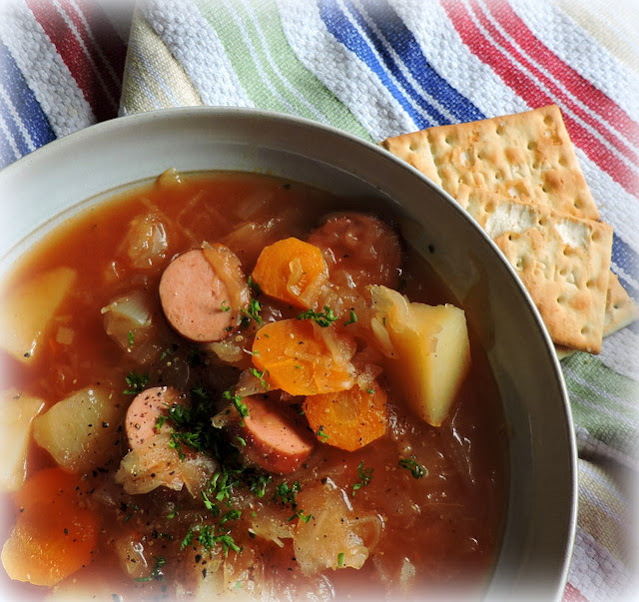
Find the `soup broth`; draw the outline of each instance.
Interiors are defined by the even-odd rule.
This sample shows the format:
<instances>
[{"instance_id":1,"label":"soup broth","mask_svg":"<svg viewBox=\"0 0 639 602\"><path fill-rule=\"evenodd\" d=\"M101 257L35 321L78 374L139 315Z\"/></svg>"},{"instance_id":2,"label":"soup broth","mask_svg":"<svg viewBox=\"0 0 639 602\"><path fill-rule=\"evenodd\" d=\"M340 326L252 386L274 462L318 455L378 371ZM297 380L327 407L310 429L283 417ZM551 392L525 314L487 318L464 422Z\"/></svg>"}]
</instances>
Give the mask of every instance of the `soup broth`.
<instances>
[{"instance_id":1,"label":"soup broth","mask_svg":"<svg viewBox=\"0 0 639 602\"><path fill-rule=\"evenodd\" d=\"M395 599L399 596L435 597L444 587L479 596L490 575L499 549L507 492L507 445L501 405L486 356L469 323L470 365L462 365L441 424L428 411L420 412L406 385L420 359L403 351L387 322L390 303L458 305L422 258L405 245L392 226L392 215L376 216L345 210L345 200L298 183L262 175L232 173L168 174L91 209L61 226L31 250L4 285L4 328L16 329L15 316L45 314L43 326L20 347L13 338L0 350L6 421L14 425L16 459L4 480L6 591L22 596L120 600L216 598L243 599ZM222 293L213 297L216 335L195 333L178 320L192 311L183 299L200 292L189 271L175 273L192 256ZM452 377L434 364L429 383L436 399ZM282 331L306 353L275 346ZM299 279L278 281L280 265Z\"/></svg>"}]
</instances>

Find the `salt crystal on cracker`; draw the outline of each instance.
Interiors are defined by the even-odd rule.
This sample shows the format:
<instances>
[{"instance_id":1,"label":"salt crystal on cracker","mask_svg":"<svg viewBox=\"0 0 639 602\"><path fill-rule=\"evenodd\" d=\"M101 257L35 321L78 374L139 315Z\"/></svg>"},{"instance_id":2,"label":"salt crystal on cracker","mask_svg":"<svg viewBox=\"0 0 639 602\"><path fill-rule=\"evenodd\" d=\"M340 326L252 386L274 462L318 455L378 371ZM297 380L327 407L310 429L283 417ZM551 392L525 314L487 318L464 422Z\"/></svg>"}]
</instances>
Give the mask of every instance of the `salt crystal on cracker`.
<instances>
[{"instance_id":1,"label":"salt crystal on cracker","mask_svg":"<svg viewBox=\"0 0 639 602\"><path fill-rule=\"evenodd\" d=\"M557 344L593 353L599 353L603 335L612 243L612 228L605 223L573 217L526 201L519 201L462 184L457 191L456 199L491 237L500 248L519 276L538 308L553 341Z\"/></svg>"}]
</instances>

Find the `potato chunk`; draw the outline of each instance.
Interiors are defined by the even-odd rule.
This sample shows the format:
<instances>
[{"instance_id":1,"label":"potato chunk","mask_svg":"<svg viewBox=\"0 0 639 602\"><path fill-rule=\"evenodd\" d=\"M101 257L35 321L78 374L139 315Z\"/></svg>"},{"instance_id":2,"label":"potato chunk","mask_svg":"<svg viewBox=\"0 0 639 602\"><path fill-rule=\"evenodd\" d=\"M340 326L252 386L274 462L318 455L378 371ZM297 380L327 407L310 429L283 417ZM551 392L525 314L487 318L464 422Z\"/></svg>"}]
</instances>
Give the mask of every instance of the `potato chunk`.
<instances>
[{"instance_id":1,"label":"potato chunk","mask_svg":"<svg viewBox=\"0 0 639 602\"><path fill-rule=\"evenodd\" d=\"M12 291L0 302L0 346L19 361L28 362L35 358L45 332L52 318L69 291L76 277L76 272L68 267L58 267L37 275Z\"/></svg>"},{"instance_id":2,"label":"potato chunk","mask_svg":"<svg viewBox=\"0 0 639 602\"><path fill-rule=\"evenodd\" d=\"M0 456L2 460L0 467L0 491L17 491L24 482L26 470L26 459L28 444L31 433L31 424L36 415L41 411L45 404L43 400L32 396L20 395L16 390L11 390L0 393Z\"/></svg>"},{"instance_id":3,"label":"potato chunk","mask_svg":"<svg viewBox=\"0 0 639 602\"><path fill-rule=\"evenodd\" d=\"M59 465L69 471L82 473L100 466L108 460L113 453L119 434L119 428L125 407L114 393L107 389L98 387L83 389L60 401L44 414L33 420L33 434L36 442L50 453Z\"/></svg>"},{"instance_id":4,"label":"potato chunk","mask_svg":"<svg viewBox=\"0 0 639 602\"><path fill-rule=\"evenodd\" d=\"M431 306L420 303L410 302L398 292L381 286L373 286L371 292L376 312L372 322L372 327L382 351L392 360L395 378L415 413L432 426L440 426L445 419L460 387L470 368L470 347L465 315L462 310L452 305Z\"/></svg>"}]
</instances>

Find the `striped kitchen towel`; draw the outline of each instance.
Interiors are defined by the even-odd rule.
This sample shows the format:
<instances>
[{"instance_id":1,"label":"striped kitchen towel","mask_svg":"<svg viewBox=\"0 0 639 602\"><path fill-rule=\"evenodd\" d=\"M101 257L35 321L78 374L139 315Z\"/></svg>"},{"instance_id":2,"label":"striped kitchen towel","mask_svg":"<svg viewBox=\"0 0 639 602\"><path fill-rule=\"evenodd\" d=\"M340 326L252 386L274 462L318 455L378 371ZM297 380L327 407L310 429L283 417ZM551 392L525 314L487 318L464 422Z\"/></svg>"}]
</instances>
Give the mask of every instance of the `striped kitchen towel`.
<instances>
[{"instance_id":1,"label":"striped kitchen towel","mask_svg":"<svg viewBox=\"0 0 639 602\"><path fill-rule=\"evenodd\" d=\"M138 3L133 20L128 22L132 6L100 0L16 0L3 5L0 21L0 160L4 165L51 140L115 115L119 100L121 115L189 104L255 107L301 116L340 128L371 142L434 125L468 121L523 111L552 103L559 104L602 217L615 228L612 269L635 300L639 299L639 11L634 0L313 0L148 0ZM572 406L579 451L579 511L576 544L564 600L569 602L634 599L636 513L632 508L638 466L639 420L639 326L635 324L606 339L600 356L575 354L562 362ZM124 70L125 40L129 49Z\"/></svg>"}]
</instances>

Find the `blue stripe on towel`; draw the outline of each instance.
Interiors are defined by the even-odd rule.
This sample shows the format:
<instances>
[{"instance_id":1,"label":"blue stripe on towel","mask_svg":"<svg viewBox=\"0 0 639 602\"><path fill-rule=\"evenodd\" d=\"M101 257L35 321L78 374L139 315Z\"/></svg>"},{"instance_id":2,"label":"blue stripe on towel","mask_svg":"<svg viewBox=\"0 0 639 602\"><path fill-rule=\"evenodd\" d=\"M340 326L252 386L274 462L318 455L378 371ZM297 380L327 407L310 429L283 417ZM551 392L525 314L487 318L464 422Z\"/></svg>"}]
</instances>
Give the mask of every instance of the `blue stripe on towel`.
<instances>
[{"instance_id":1,"label":"blue stripe on towel","mask_svg":"<svg viewBox=\"0 0 639 602\"><path fill-rule=\"evenodd\" d=\"M614 263L619 266L630 276L635 278L639 278L639 258L636 251L616 234L613 236L612 257Z\"/></svg>"},{"instance_id":2,"label":"blue stripe on towel","mask_svg":"<svg viewBox=\"0 0 639 602\"><path fill-rule=\"evenodd\" d=\"M411 104L386 72L383 66L373 52L368 41L360 35L357 30L337 4L336 0L319 0L320 15L330 33L367 65L389 91L406 112L413 120L417 130L428 127L433 124L423 117Z\"/></svg>"},{"instance_id":3,"label":"blue stripe on towel","mask_svg":"<svg viewBox=\"0 0 639 602\"><path fill-rule=\"evenodd\" d=\"M367 3L368 19L348 0L342 2L349 14L339 6L337 0L319 0L320 15L333 36L359 57L375 74L412 118L417 129L456 122L483 119L484 115L466 98L460 94L434 70L424 55L417 41L396 13L384 0L374 3Z\"/></svg>"},{"instance_id":4,"label":"blue stripe on towel","mask_svg":"<svg viewBox=\"0 0 639 602\"><path fill-rule=\"evenodd\" d=\"M5 45L0 42L0 84L2 88L2 98L0 98L0 111L14 142L22 155L26 154L31 150L30 146L37 148L51 141L56 138L46 115L40 106L32 91L28 86L17 65ZM7 154L3 153L0 159L5 165L15 159L12 151ZM16 122L16 115L20 122ZM13 112L8 109L12 108ZM8 159L7 163L3 162Z\"/></svg>"},{"instance_id":5,"label":"blue stripe on towel","mask_svg":"<svg viewBox=\"0 0 639 602\"><path fill-rule=\"evenodd\" d=\"M441 121L437 125L443 125L453 122L465 122L479 120L486 117L473 103L454 88L432 67L415 37L395 11L385 0L368 3L369 12L381 36L393 49L404 66L423 90L449 113L454 118Z\"/></svg>"}]
</instances>

